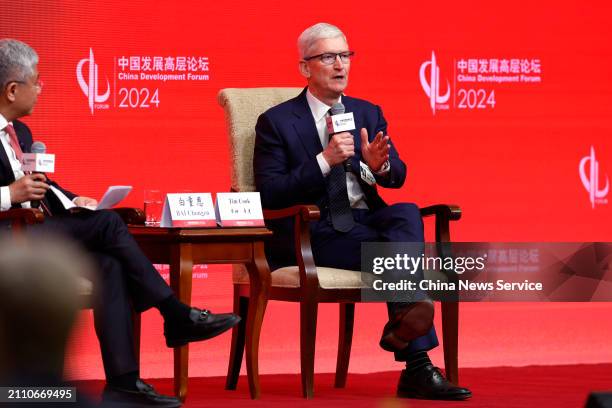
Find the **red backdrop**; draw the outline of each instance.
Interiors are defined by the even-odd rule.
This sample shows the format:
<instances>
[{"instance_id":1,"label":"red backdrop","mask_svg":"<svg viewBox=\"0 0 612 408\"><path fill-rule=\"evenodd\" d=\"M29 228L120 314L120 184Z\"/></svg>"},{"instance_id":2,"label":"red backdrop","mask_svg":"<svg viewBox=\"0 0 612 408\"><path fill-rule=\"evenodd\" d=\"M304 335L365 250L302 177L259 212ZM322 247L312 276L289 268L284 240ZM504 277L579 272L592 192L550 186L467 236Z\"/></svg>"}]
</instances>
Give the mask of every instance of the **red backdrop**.
<instances>
[{"instance_id":1,"label":"red backdrop","mask_svg":"<svg viewBox=\"0 0 612 408\"><path fill-rule=\"evenodd\" d=\"M611 112L612 81L611 10L606 2L530 2L506 4L481 1L468 4L446 1L433 3L377 2L332 3L316 0L303 5L280 1L236 2L103 1L91 2L65 1L2 2L1 36L18 38L32 45L40 54L39 70L45 85L33 115L24 120L57 157L55 179L79 194L100 197L110 183L135 186L126 204L141 207L144 188L175 192L183 190L213 192L229 190L228 150L223 112L215 100L219 90L226 87L303 86L297 67L296 38L305 27L322 20L340 25L356 53L347 94L381 104L389 124L389 132L410 171L404 188L383 193L389 201L411 201L422 205L439 202L460 203L465 217L454 226L453 238L465 241L611 241L611 209L604 186L612 173ZM602 352L599 339L611 332L597 321L612 310L608 305L475 305L464 307L461 362L466 365L492 365L560 362L571 349L576 362L612 361L612 352ZM297 311L293 306L271 305L263 330L261 371L298 371ZM352 370L364 371L395 367L388 356L377 350L375 340L384 322L382 305L363 305L374 313L376 325L358 316ZM102 369L89 315L84 311L73 341L68 371L74 377L102 377ZM216 309L230 309L231 284L227 265L202 269L194 282L194 303ZM171 352L164 347L157 311L144 314L143 373L148 376L171 376ZM191 375L223 374L229 346L229 336L192 347ZM321 313L318 370L332 370L337 310L325 307ZM590 330L569 341L560 323L569 316L592 316ZM487 326L491 314L506 316L509 327L522 326L531 336L509 346L507 328ZM184 80L139 79L141 74L186 75ZM526 347L539 351L530 361L519 357ZM439 84L433 105L426 89ZM479 82L478 75L488 80L502 77L513 82ZM431 67L439 69L439 81L431 80ZM465 82L465 76L474 76L477 82ZM134 74L138 79L124 79L126 74ZM274 335L285 327L286 336ZM192 80L187 75L209 76Z\"/></svg>"}]
</instances>

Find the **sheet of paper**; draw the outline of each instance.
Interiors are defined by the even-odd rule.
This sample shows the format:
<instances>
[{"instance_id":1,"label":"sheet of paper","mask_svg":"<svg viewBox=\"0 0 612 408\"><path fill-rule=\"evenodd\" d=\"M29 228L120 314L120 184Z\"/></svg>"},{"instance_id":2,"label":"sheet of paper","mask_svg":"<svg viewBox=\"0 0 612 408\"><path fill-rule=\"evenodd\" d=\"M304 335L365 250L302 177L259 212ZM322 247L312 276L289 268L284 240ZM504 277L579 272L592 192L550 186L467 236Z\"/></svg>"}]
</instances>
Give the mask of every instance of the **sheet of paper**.
<instances>
[{"instance_id":1,"label":"sheet of paper","mask_svg":"<svg viewBox=\"0 0 612 408\"><path fill-rule=\"evenodd\" d=\"M86 208L92 210L109 209L121 202L132 190L132 186L110 186L100 201L97 207L88 206L80 208ZM77 207L63 192L54 186L50 186L51 191L56 195L66 210Z\"/></svg>"},{"instance_id":2,"label":"sheet of paper","mask_svg":"<svg viewBox=\"0 0 612 408\"><path fill-rule=\"evenodd\" d=\"M124 199L132 190L132 186L110 186L100 201L96 209L109 209L116 205Z\"/></svg>"}]
</instances>

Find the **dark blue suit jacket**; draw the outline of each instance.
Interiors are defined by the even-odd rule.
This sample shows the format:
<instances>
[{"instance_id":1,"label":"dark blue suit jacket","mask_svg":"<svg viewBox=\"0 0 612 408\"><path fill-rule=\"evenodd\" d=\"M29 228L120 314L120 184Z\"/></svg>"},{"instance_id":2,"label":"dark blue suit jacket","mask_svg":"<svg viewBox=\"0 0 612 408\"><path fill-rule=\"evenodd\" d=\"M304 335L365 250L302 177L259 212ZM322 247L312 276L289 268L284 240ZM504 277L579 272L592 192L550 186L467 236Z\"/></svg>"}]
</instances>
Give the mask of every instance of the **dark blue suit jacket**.
<instances>
[{"instance_id":1,"label":"dark blue suit jacket","mask_svg":"<svg viewBox=\"0 0 612 408\"><path fill-rule=\"evenodd\" d=\"M256 139L254 153L254 174L256 186L261 195L263 207L274 209L287 207L298 204L317 204L321 211L321 222L328 222L328 201L325 179L315 158L323 150L312 114L309 108L305 89L300 95L268 110L259 117L256 127ZM343 96L342 101L347 112L354 112L356 130L352 131L355 143L355 155L352 159L352 169L360 183L371 211L386 206L375 188L362 181L359 173L361 157L361 147L360 128L366 128L371 142L379 131L387 132L387 124L379 107L364 100ZM275 237L268 249L269 258L293 255L292 223L288 220L267 225L275 232ZM383 177L376 176L378 185L391 188L399 188L403 185L406 175L406 167L391 142L390 158L391 170ZM291 256L279 264L289 264L295 260ZM271 262L277 266L279 262Z\"/></svg>"}]
</instances>

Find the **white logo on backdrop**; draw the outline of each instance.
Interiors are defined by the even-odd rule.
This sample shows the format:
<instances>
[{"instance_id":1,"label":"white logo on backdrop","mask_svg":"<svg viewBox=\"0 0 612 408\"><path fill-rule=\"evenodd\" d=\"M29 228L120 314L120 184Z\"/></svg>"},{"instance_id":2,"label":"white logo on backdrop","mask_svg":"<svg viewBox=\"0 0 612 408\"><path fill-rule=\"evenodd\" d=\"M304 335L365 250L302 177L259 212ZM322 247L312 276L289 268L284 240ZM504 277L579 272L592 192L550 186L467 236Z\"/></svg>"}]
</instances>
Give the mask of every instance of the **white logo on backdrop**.
<instances>
[{"instance_id":1,"label":"white logo on backdrop","mask_svg":"<svg viewBox=\"0 0 612 408\"><path fill-rule=\"evenodd\" d=\"M168 82L191 82L204 83L210 81L210 61L208 56L192 55L122 55L118 57L113 57L113 86L111 87L108 75L102 81L99 77L99 68L95 61L92 48L90 48L89 58L81 59L76 65L76 74L78 83L88 102L88 106L93 116L94 110L111 109L109 101L112 93L113 109L126 110L130 109L147 110L155 110L160 107L160 89ZM103 94L104 84L106 80L106 88Z\"/></svg>"},{"instance_id":2,"label":"white logo on backdrop","mask_svg":"<svg viewBox=\"0 0 612 408\"><path fill-rule=\"evenodd\" d=\"M430 106L435 116L436 108L448 109L448 104L444 105L449 100L450 94L450 85L447 79L446 84L447 91L444 95L440 95L440 70L436 62L435 54L432 50L432 59L423 63L420 68L420 81L423 88L430 101ZM427 78L426 73L427 67L430 67L429 74L429 78Z\"/></svg>"},{"instance_id":3,"label":"white logo on backdrop","mask_svg":"<svg viewBox=\"0 0 612 408\"><path fill-rule=\"evenodd\" d=\"M594 149L591 145L590 155L582 158L579 165L579 172L582 183L584 187L589 194L589 199L593 209L596 204L607 204L607 200L606 197L609 191L609 180L607 174L605 177L605 187L600 189L599 186L600 171L599 167L599 163L596 159Z\"/></svg>"},{"instance_id":4,"label":"white logo on backdrop","mask_svg":"<svg viewBox=\"0 0 612 408\"><path fill-rule=\"evenodd\" d=\"M428 98L430 107L434 116L440 110L478 111L491 110L496 107L498 86L504 85L504 90L516 86L534 86L542 83L542 63L541 58L513 56L514 58L487 57L480 55L473 55L469 57L453 58L452 72L446 69L441 81L441 70L434 51L432 51L430 60L423 62L420 66L419 77L421 86ZM449 82L452 77L452 86ZM450 97L452 93L452 102Z\"/></svg>"},{"instance_id":5,"label":"white logo on backdrop","mask_svg":"<svg viewBox=\"0 0 612 408\"><path fill-rule=\"evenodd\" d=\"M80 60L76 69L76 75L80 88L88 99L88 103L93 116L94 107L96 103L102 103L107 101L110 95L110 85L108 79L106 79L106 83L107 91L102 95L99 94L98 82L98 66L95 62L92 49L90 48L89 58ZM83 66L88 62L88 77L86 81L83 75ZM103 107L108 108L108 105Z\"/></svg>"}]
</instances>

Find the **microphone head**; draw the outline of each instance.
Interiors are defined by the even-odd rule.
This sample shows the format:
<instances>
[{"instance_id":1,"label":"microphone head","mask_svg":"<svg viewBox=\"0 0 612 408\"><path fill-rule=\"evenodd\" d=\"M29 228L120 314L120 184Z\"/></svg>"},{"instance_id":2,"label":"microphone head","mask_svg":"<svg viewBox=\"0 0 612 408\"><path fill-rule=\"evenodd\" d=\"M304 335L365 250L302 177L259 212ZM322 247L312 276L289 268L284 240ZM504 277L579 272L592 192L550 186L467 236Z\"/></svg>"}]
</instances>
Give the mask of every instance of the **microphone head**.
<instances>
[{"instance_id":1,"label":"microphone head","mask_svg":"<svg viewBox=\"0 0 612 408\"><path fill-rule=\"evenodd\" d=\"M31 152L37 154L44 154L46 151L46 146L43 142L37 141L33 143L31 147Z\"/></svg>"},{"instance_id":2,"label":"microphone head","mask_svg":"<svg viewBox=\"0 0 612 408\"><path fill-rule=\"evenodd\" d=\"M345 113L345 107L342 103L338 102L339 103L335 103L331 108L331 115L334 115L341 114Z\"/></svg>"}]
</instances>

